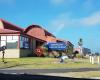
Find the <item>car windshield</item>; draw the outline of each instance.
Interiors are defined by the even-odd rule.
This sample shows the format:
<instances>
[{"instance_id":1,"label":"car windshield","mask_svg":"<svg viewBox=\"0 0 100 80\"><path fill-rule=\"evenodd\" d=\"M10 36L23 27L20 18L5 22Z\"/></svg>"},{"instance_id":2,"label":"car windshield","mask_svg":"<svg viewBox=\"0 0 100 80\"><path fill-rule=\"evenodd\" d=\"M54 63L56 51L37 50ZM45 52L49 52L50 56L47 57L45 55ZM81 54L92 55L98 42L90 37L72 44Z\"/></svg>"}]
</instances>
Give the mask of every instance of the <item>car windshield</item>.
<instances>
[{"instance_id":1,"label":"car windshield","mask_svg":"<svg viewBox=\"0 0 100 80\"><path fill-rule=\"evenodd\" d=\"M82 80L80 79L87 80L96 79L100 80L100 0L0 0L0 80Z\"/></svg>"}]
</instances>

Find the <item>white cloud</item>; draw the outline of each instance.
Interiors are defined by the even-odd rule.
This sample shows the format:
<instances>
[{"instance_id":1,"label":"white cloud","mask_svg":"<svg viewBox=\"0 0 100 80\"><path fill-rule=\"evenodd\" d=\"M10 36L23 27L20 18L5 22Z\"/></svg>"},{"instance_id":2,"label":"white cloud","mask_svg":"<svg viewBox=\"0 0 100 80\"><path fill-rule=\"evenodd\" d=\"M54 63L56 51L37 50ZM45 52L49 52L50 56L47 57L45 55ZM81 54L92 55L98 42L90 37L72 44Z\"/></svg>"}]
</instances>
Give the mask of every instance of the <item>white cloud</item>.
<instances>
[{"instance_id":1,"label":"white cloud","mask_svg":"<svg viewBox=\"0 0 100 80\"><path fill-rule=\"evenodd\" d=\"M56 34L62 30L65 26L65 21L63 20L57 19L59 20L56 20L52 21L51 27L52 26L54 30L54 32L52 33ZM57 30L54 29L55 27L56 29Z\"/></svg>"},{"instance_id":2,"label":"white cloud","mask_svg":"<svg viewBox=\"0 0 100 80\"><path fill-rule=\"evenodd\" d=\"M51 28L53 28L53 32L54 34L58 34L59 32L65 28L65 26L70 26L71 25L71 21L69 17L70 15L70 13L62 13L64 14L60 14L56 19L52 20L50 24Z\"/></svg>"},{"instance_id":3,"label":"white cloud","mask_svg":"<svg viewBox=\"0 0 100 80\"><path fill-rule=\"evenodd\" d=\"M79 18L79 22L81 25L88 26L94 26L100 24L100 12L96 12L87 17L80 19Z\"/></svg>"},{"instance_id":4,"label":"white cloud","mask_svg":"<svg viewBox=\"0 0 100 80\"><path fill-rule=\"evenodd\" d=\"M60 15L55 19L51 21L50 26L53 30L54 34L58 35L57 34L62 30L66 28L64 27L73 27L71 26L76 27L92 27L98 25L100 25L100 10L99 12L95 12L86 17L76 18L72 18L71 15L73 14L69 13L64 13Z\"/></svg>"}]
</instances>

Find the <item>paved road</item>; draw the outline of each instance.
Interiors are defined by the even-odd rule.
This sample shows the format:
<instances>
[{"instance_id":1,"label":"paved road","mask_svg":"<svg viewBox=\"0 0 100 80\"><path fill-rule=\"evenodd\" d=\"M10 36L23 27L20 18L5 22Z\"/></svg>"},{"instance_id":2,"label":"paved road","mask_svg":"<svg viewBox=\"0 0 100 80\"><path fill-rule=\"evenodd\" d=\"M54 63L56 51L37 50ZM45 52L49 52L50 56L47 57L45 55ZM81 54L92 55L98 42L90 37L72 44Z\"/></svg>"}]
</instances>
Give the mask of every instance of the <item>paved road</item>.
<instances>
[{"instance_id":1,"label":"paved road","mask_svg":"<svg viewBox=\"0 0 100 80\"><path fill-rule=\"evenodd\" d=\"M25 73L26 74L32 74L45 73L60 73L73 72L78 72L91 71L100 71L100 68L78 68L76 69L18 69L20 70L12 69L0 69L0 73L13 74L11 73L15 74L13 73L21 74Z\"/></svg>"},{"instance_id":2,"label":"paved road","mask_svg":"<svg viewBox=\"0 0 100 80\"><path fill-rule=\"evenodd\" d=\"M39 75L34 75L24 74L0 74L0 80L95 80L97 79L93 79L79 78L65 77L53 76ZM99 80L98 78L97 80Z\"/></svg>"},{"instance_id":3,"label":"paved road","mask_svg":"<svg viewBox=\"0 0 100 80\"><path fill-rule=\"evenodd\" d=\"M76 72L91 71L98 71L99 70L100 72L100 68L80 68L78 69L23 69L19 70L13 69L0 69L0 80L95 80L97 79L90 79L76 78L66 77L52 76L42 75L38 75L38 73L61 73L72 72ZM96 80L99 80L100 80L100 77L99 79Z\"/></svg>"}]
</instances>

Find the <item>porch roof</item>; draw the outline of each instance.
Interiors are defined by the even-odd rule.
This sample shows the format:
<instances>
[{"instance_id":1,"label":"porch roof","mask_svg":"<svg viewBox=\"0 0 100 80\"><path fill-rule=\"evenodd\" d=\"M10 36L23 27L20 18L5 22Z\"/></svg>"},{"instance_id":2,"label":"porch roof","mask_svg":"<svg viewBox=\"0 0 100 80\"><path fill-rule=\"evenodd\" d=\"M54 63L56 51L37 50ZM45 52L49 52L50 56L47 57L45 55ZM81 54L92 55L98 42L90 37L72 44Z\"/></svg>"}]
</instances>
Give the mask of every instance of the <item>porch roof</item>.
<instances>
[{"instance_id":1,"label":"porch roof","mask_svg":"<svg viewBox=\"0 0 100 80\"><path fill-rule=\"evenodd\" d=\"M10 33L14 34L15 33L20 33L20 31L11 30L7 29L0 29L0 34Z\"/></svg>"}]
</instances>

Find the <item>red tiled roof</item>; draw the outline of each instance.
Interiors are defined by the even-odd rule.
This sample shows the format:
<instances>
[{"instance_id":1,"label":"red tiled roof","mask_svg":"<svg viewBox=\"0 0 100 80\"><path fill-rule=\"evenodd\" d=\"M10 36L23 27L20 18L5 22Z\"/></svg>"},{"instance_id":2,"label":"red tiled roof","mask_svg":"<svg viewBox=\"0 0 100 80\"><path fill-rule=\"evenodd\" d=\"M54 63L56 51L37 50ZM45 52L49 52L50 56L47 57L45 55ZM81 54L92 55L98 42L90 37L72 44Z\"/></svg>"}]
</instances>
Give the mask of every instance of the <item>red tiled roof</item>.
<instances>
[{"instance_id":1,"label":"red tiled roof","mask_svg":"<svg viewBox=\"0 0 100 80\"><path fill-rule=\"evenodd\" d=\"M20 31L11 30L7 29L0 29L0 34L7 33L20 33Z\"/></svg>"},{"instance_id":2,"label":"red tiled roof","mask_svg":"<svg viewBox=\"0 0 100 80\"><path fill-rule=\"evenodd\" d=\"M31 29L34 27L35 28L36 27L41 29L44 30L46 36L51 36L56 37L51 33L49 32L45 29L38 25L31 25L29 26L25 29L24 30L25 34L26 33Z\"/></svg>"},{"instance_id":3,"label":"red tiled roof","mask_svg":"<svg viewBox=\"0 0 100 80\"><path fill-rule=\"evenodd\" d=\"M31 35L31 36L41 40L46 41L45 32L43 28L37 25L30 25L29 28L28 26L24 32L29 35Z\"/></svg>"},{"instance_id":4,"label":"red tiled roof","mask_svg":"<svg viewBox=\"0 0 100 80\"><path fill-rule=\"evenodd\" d=\"M31 25L29 26L25 29L24 30L25 33L32 36L41 40L47 41L46 36L48 36L55 37L55 36L40 26L38 25ZM49 38L49 40L50 40L50 39Z\"/></svg>"},{"instance_id":5,"label":"red tiled roof","mask_svg":"<svg viewBox=\"0 0 100 80\"><path fill-rule=\"evenodd\" d=\"M46 36L46 41L49 42L56 42L58 40L54 37L50 36Z\"/></svg>"}]
</instances>

